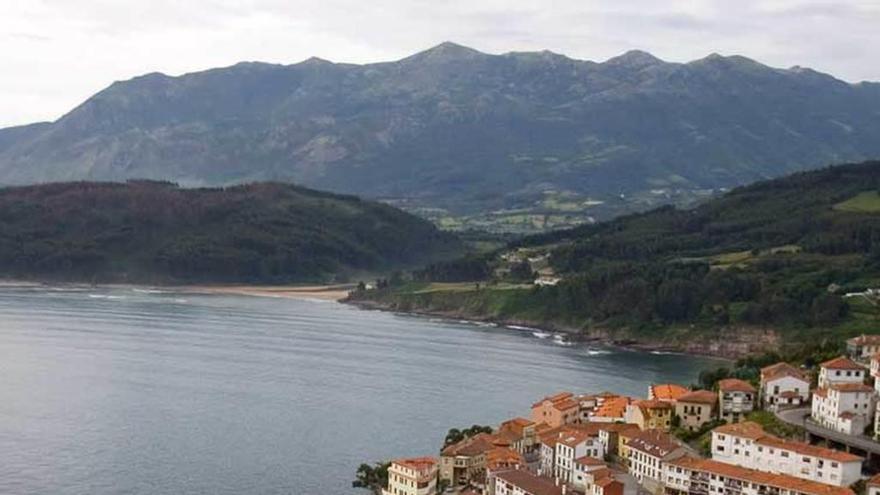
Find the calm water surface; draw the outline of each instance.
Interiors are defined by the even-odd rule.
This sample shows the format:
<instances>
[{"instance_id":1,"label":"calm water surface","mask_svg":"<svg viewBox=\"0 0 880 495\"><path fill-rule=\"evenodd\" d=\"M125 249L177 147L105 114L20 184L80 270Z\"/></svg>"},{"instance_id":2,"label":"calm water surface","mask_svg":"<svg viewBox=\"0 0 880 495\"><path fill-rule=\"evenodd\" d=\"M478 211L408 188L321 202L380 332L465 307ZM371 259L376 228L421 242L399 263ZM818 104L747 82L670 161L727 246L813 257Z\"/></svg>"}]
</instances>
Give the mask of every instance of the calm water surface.
<instances>
[{"instance_id":1,"label":"calm water surface","mask_svg":"<svg viewBox=\"0 0 880 495\"><path fill-rule=\"evenodd\" d=\"M709 359L560 346L529 333L369 311L329 302L248 297L196 295L134 289L61 289L0 287L0 494L351 494L350 481L359 462L409 455L434 454L449 427L496 422L517 415L526 415L533 400L558 390L595 391L606 390L643 396L650 381L693 382L699 370L717 364Z\"/></svg>"}]
</instances>

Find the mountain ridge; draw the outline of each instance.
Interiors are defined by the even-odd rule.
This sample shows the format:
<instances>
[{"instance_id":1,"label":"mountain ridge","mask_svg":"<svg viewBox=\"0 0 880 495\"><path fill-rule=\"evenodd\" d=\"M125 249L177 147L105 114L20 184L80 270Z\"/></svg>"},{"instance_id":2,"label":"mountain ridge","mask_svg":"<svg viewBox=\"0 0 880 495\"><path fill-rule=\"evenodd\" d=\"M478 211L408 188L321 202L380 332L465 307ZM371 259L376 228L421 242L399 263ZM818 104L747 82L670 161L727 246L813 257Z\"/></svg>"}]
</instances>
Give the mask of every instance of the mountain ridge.
<instances>
[{"instance_id":1,"label":"mountain ridge","mask_svg":"<svg viewBox=\"0 0 880 495\"><path fill-rule=\"evenodd\" d=\"M139 178L176 181L186 185L221 185L264 180L290 181L316 188L383 199L416 212L450 216L510 212L524 222L570 217L580 221L694 198L740 184L831 163L880 157L880 83L850 83L812 70L774 68L740 56L713 55L685 63L666 62L637 49L601 62L583 61L550 52L511 52L494 56L449 41L396 61L357 65L312 58L289 65L248 62L176 76L153 73L112 84L54 122L29 128L0 129L0 184L22 184L61 180L120 180Z\"/></svg>"}]
</instances>

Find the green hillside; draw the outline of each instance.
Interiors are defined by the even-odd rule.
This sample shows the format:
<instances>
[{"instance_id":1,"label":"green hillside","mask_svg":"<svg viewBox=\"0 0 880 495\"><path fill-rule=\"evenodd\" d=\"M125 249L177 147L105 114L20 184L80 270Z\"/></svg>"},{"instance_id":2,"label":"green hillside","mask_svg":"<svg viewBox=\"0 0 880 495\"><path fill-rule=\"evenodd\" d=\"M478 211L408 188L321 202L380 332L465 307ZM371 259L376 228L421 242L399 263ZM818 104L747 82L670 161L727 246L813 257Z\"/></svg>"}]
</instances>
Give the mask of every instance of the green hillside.
<instances>
[{"instance_id":1,"label":"green hillside","mask_svg":"<svg viewBox=\"0 0 880 495\"><path fill-rule=\"evenodd\" d=\"M868 162L797 174L740 188L688 211L669 207L590 226L531 237L489 256L435 265L415 274L414 287L441 280L447 282L480 279L482 286L465 294L440 290L416 292L407 287L359 296L406 309L452 311L473 316L521 321L594 332L598 329L634 339L694 336L709 333L718 338L737 337L733 332L756 328L773 334L780 342L806 337L839 339L855 333L880 331L880 302L869 295L845 295L880 286L880 213L877 192L880 187L880 162ZM495 281L523 275L521 260L530 258L530 268L563 279L557 286L493 289Z\"/></svg>"},{"instance_id":2,"label":"green hillside","mask_svg":"<svg viewBox=\"0 0 880 495\"><path fill-rule=\"evenodd\" d=\"M408 267L461 254L460 240L438 230L428 222L386 205L277 183L261 183L225 188L185 189L166 182L134 181L126 183L63 183L1 189L0 198L0 277L6 278L98 282L138 282L161 283L198 282L256 282L261 283L342 281L353 275Z\"/></svg>"}]
</instances>

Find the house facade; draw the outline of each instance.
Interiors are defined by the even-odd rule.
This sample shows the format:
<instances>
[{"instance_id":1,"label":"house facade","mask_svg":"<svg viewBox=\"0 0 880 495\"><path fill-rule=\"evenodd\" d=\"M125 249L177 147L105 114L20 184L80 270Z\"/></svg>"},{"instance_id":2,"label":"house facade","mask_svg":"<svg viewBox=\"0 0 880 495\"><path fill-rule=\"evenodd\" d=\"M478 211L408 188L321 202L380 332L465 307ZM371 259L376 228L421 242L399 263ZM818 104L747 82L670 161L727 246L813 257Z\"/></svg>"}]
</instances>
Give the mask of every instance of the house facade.
<instances>
[{"instance_id":1,"label":"house facade","mask_svg":"<svg viewBox=\"0 0 880 495\"><path fill-rule=\"evenodd\" d=\"M563 392L550 396L546 397L532 405L531 416L532 423L544 423L552 427L557 427L578 422L579 418L579 404L572 393L568 392Z\"/></svg>"},{"instance_id":2,"label":"house facade","mask_svg":"<svg viewBox=\"0 0 880 495\"><path fill-rule=\"evenodd\" d=\"M648 430L637 435L628 442L628 469L630 474L643 486L649 491L657 493L656 489L662 480L663 468L664 463L685 455L687 451L668 434L655 430Z\"/></svg>"},{"instance_id":3,"label":"house facade","mask_svg":"<svg viewBox=\"0 0 880 495\"><path fill-rule=\"evenodd\" d=\"M388 470L388 481L387 488L382 488L382 495L433 495L437 493L437 485L439 466L437 459L432 457L422 457L418 458L400 459L392 462Z\"/></svg>"},{"instance_id":4,"label":"house facade","mask_svg":"<svg viewBox=\"0 0 880 495\"><path fill-rule=\"evenodd\" d=\"M720 418L730 423L735 423L740 421L748 414L754 410L756 397L756 389L749 383L739 379L732 378L719 381L718 386L719 412Z\"/></svg>"},{"instance_id":5,"label":"house facade","mask_svg":"<svg viewBox=\"0 0 880 495\"><path fill-rule=\"evenodd\" d=\"M669 431L671 426L672 415L674 408L673 404L666 401L655 399L635 401L627 407L624 417L625 422L638 425L642 430L655 429L665 431Z\"/></svg>"},{"instance_id":6,"label":"house facade","mask_svg":"<svg viewBox=\"0 0 880 495\"><path fill-rule=\"evenodd\" d=\"M688 393L679 397L675 403L675 415L679 418L680 426L690 431L696 431L702 428L704 424L714 420L717 416L718 395L713 392L706 390L696 390Z\"/></svg>"},{"instance_id":7,"label":"house facade","mask_svg":"<svg viewBox=\"0 0 880 495\"><path fill-rule=\"evenodd\" d=\"M821 363L818 380L818 388L826 388L834 384L839 384L864 383L866 376L866 369L852 360L843 356Z\"/></svg>"},{"instance_id":8,"label":"house facade","mask_svg":"<svg viewBox=\"0 0 880 495\"><path fill-rule=\"evenodd\" d=\"M852 359L864 362L871 358L875 354L880 352L880 335L864 335L848 339L846 342L848 356Z\"/></svg>"},{"instance_id":9,"label":"house facade","mask_svg":"<svg viewBox=\"0 0 880 495\"><path fill-rule=\"evenodd\" d=\"M811 408L811 416L814 421L824 427L850 435L861 435L876 415L875 406L875 394L873 388L862 383L840 383L817 389L814 393Z\"/></svg>"},{"instance_id":10,"label":"house facade","mask_svg":"<svg viewBox=\"0 0 880 495\"><path fill-rule=\"evenodd\" d=\"M713 460L760 471L786 475L815 482L838 486L849 486L860 479L863 458L841 451L815 446L801 442L785 440L766 433L759 424L751 422L724 425L712 430L711 453Z\"/></svg>"},{"instance_id":11,"label":"house facade","mask_svg":"<svg viewBox=\"0 0 880 495\"><path fill-rule=\"evenodd\" d=\"M793 407L798 407L808 402L810 395L810 380L802 370L787 363L782 362L761 369L760 377L761 381L760 390L761 401L765 409L775 410Z\"/></svg>"}]
</instances>

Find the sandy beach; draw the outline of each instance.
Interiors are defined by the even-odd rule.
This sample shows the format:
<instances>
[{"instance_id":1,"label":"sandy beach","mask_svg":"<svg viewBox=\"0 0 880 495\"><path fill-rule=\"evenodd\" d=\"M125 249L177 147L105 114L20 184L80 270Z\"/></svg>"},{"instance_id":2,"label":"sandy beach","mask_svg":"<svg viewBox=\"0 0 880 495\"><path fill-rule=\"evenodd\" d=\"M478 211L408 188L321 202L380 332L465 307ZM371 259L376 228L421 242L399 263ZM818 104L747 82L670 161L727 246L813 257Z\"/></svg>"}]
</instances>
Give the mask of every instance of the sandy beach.
<instances>
[{"instance_id":1,"label":"sandy beach","mask_svg":"<svg viewBox=\"0 0 880 495\"><path fill-rule=\"evenodd\" d=\"M312 286L265 286L243 285L232 285L214 286L210 285L188 286L180 288L186 291L217 294L230 294L269 297L300 298L329 300L338 301L348 296L349 291L355 287L352 283L342 285Z\"/></svg>"}]
</instances>

